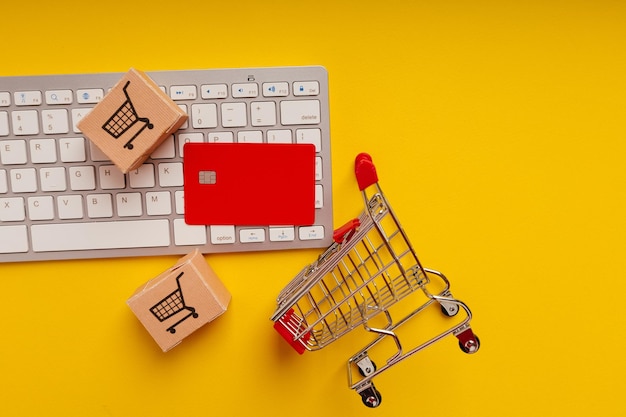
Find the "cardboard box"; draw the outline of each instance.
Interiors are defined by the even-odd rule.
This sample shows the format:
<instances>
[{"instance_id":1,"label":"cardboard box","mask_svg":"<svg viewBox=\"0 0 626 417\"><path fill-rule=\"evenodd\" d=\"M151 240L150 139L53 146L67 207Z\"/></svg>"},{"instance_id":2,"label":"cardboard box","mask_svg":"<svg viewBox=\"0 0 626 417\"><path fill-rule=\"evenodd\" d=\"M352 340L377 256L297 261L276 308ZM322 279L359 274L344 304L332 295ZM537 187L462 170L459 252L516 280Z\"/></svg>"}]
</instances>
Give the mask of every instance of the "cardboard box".
<instances>
[{"instance_id":1,"label":"cardboard box","mask_svg":"<svg viewBox=\"0 0 626 417\"><path fill-rule=\"evenodd\" d=\"M187 114L159 88L157 84L141 71L132 68L77 125L84 135L89 139L125 173L138 168L163 141L180 127L188 118Z\"/></svg>"},{"instance_id":2,"label":"cardboard box","mask_svg":"<svg viewBox=\"0 0 626 417\"><path fill-rule=\"evenodd\" d=\"M136 290L134 294L127 300L128 305L164 352L168 351L178 344L186 337L205 324L213 320L225 312L232 296L200 253L198 249L182 258L172 267Z\"/></svg>"}]
</instances>

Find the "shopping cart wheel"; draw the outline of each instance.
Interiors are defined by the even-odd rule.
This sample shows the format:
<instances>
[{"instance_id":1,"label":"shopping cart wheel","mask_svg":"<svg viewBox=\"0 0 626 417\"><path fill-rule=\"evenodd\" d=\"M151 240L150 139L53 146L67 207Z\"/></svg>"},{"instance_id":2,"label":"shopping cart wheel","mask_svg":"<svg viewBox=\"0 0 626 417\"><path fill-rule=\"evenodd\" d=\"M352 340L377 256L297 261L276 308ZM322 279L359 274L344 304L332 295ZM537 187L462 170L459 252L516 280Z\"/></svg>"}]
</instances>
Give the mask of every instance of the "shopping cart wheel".
<instances>
[{"instance_id":1,"label":"shopping cart wheel","mask_svg":"<svg viewBox=\"0 0 626 417\"><path fill-rule=\"evenodd\" d=\"M370 408L375 408L380 405L382 401L382 397L379 391L372 385L368 388L364 390L359 393L361 396L363 404Z\"/></svg>"},{"instance_id":2,"label":"shopping cart wheel","mask_svg":"<svg viewBox=\"0 0 626 417\"><path fill-rule=\"evenodd\" d=\"M359 373L361 376L365 377L370 375L377 370L377 368L376 363L372 361L368 358L368 363L366 364L361 363L361 362L357 364Z\"/></svg>"},{"instance_id":3,"label":"shopping cart wheel","mask_svg":"<svg viewBox=\"0 0 626 417\"><path fill-rule=\"evenodd\" d=\"M468 341L464 343L460 341L459 342L459 346L461 350L465 353L470 354L472 354L478 351L480 347L480 339L475 335L474 334L474 339Z\"/></svg>"},{"instance_id":4,"label":"shopping cart wheel","mask_svg":"<svg viewBox=\"0 0 626 417\"><path fill-rule=\"evenodd\" d=\"M440 306L441 310L444 315L448 317L452 317L456 315L459 311L459 309L458 305L454 304L443 304L443 302Z\"/></svg>"}]
</instances>

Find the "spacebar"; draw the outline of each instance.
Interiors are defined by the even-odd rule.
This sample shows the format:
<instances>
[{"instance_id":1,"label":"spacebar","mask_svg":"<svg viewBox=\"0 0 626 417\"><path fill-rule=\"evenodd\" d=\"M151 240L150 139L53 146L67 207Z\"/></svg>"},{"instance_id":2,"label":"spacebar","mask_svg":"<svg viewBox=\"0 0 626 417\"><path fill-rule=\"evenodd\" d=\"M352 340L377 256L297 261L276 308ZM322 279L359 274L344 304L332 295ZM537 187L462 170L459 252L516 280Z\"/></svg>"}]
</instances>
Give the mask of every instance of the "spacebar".
<instances>
[{"instance_id":1,"label":"spacebar","mask_svg":"<svg viewBox=\"0 0 626 417\"><path fill-rule=\"evenodd\" d=\"M31 229L32 247L35 252L86 250L168 246L170 242L169 223L167 219L152 220L86 223L74 223L33 225Z\"/></svg>"}]
</instances>

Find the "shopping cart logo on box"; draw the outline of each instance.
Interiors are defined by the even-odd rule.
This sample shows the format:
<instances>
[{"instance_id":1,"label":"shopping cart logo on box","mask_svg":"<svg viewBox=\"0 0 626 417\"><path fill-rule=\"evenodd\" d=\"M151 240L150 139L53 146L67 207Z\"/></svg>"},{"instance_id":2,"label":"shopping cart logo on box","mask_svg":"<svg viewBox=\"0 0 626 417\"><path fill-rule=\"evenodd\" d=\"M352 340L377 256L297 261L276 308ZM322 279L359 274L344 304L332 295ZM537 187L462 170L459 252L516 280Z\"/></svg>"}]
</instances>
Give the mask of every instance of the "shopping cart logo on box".
<instances>
[{"instance_id":1,"label":"shopping cart logo on box","mask_svg":"<svg viewBox=\"0 0 626 417\"><path fill-rule=\"evenodd\" d=\"M143 117L139 117L127 90L130 84L130 80L123 86L123 91L126 99L111 117L103 124L102 128L114 138L119 139L122 135L128 131L138 122L142 122L143 126L124 144L124 148L131 150L133 149L133 142L145 128L151 129L155 126L150 122L149 118Z\"/></svg>"},{"instance_id":2,"label":"shopping cart logo on box","mask_svg":"<svg viewBox=\"0 0 626 417\"><path fill-rule=\"evenodd\" d=\"M440 272L422 267L410 242L382 191L374 165L369 155L361 154L356 157L355 172L366 208L361 215L335 231L333 244L313 263L304 268L280 293L277 300L278 306L271 318L277 331L299 353L321 349L357 327L362 327L375 338L347 361L349 387L357 392L366 406L373 407L380 405L382 397L372 382L373 378L403 360L449 335L456 336L462 351L473 354L479 347L479 341L469 325L472 315L467 305L452 296L448 279ZM431 337L423 337L409 349L405 349L400 339L399 330L407 331L409 322L418 323L418 317L429 317L422 312L435 308L455 323L446 322L445 329ZM391 354L379 355L383 346ZM358 377L352 370L358 370Z\"/></svg>"},{"instance_id":3,"label":"shopping cart logo on box","mask_svg":"<svg viewBox=\"0 0 626 417\"><path fill-rule=\"evenodd\" d=\"M184 310L187 312L173 324L165 330L173 334L176 332L175 327L190 317L198 318L198 314L194 308L186 305L180 283L180 280L184 273L183 271L176 277L177 289L172 292L150 308L151 313L161 322L162 322L171 318Z\"/></svg>"}]
</instances>

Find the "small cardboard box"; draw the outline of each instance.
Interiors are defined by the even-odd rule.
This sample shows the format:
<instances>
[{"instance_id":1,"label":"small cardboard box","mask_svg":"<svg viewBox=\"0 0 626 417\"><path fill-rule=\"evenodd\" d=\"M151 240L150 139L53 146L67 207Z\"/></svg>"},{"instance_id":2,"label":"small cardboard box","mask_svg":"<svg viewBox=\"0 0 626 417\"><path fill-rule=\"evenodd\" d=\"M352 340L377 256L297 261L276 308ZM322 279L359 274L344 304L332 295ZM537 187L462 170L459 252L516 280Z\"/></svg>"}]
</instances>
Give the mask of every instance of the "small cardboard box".
<instances>
[{"instance_id":1,"label":"small cardboard box","mask_svg":"<svg viewBox=\"0 0 626 417\"><path fill-rule=\"evenodd\" d=\"M160 89L158 85L143 72L135 69L130 69L102 100L82 119L78 122L77 127L104 153L125 173L138 168L163 141L180 127L188 118L186 113Z\"/></svg>"},{"instance_id":2,"label":"small cardboard box","mask_svg":"<svg viewBox=\"0 0 626 417\"><path fill-rule=\"evenodd\" d=\"M169 350L178 344L187 336L205 324L211 321L225 312L232 296L200 253L198 249L182 258L172 267L136 290L134 294L127 300L128 305L164 352Z\"/></svg>"}]
</instances>

